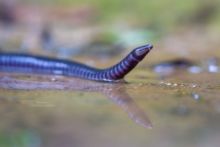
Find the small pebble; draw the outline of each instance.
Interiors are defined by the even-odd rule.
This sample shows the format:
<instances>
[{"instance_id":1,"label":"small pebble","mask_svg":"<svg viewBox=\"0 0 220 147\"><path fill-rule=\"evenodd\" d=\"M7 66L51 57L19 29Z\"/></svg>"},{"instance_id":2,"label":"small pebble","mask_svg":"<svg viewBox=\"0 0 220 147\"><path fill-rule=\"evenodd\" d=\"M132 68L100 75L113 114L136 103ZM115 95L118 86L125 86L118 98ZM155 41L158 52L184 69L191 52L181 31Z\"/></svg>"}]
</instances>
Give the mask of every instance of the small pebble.
<instances>
[{"instance_id":1,"label":"small pebble","mask_svg":"<svg viewBox=\"0 0 220 147\"><path fill-rule=\"evenodd\" d=\"M192 88L196 88L198 86L196 84L192 84L191 86Z\"/></svg>"},{"instance_id":2,"label":"small pebble","mask_svg":"<svg viewBox=\"0 0 220 147\"><path fill-rule=\"evenodd\" d=\"M166 83L167 86L171 86L173 84L169 83Z\"/></svg>"}]
</instances>

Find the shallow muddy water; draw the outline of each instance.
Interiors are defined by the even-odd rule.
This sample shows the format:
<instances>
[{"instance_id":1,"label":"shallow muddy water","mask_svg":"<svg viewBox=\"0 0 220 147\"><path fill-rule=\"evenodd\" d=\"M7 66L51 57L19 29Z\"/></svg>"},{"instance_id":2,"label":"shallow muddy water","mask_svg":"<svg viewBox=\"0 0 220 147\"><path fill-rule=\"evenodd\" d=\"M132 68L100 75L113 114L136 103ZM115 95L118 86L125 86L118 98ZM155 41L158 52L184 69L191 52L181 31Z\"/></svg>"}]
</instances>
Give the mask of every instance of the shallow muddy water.
<instances>
[{"instance_id":1,"label":"shallow muddy water","mask_svg":"<svg viewBox=\"0 0 220 147\"><path fill-rule=\"evenodd\" d=\"M197 74L193 74L186 72L176 74L162 80L148 69L140 66L126 77L128 83L101 83L72 78L68 78L57 76L47 76L1 73L0 76L0 113L2 118L0 125L0 146L31 146L35 147L40 146L89 147L96 147L103 146L107 147L118 146L123 147L138 146L159 147L184 146L196 147L219 146L220 126L220 101L219 97L220 91L220 74L204 72Z\"/></svg>"}]
</instances>

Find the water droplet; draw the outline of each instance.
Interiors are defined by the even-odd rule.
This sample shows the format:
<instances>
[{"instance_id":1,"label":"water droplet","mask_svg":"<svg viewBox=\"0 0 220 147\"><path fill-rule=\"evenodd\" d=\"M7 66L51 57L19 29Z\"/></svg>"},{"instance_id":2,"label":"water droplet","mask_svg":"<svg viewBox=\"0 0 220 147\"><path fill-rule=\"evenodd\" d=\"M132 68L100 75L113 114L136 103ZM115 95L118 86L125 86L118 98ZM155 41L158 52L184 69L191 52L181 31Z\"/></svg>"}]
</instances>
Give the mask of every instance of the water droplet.
<instances>
[{"instance_id":1,"label":"water droplet","mask_svg":"<svg viewBox=\"0 0 220 147\"><path fill-rule=\"evenodd\" d=\"M51 81L55 82L53 81L57 81L57 79L53 77L52 76Z\"/></svg>"},{"instance_id":2,"label":"water droplet","mask_svg":"<svg viewBox=\"0 0 220 147\"><path fill-rule=\"evenodd\" d=\"M188 68L188 72L195 74L201 73L202 72L202 68L198 66L192 66Z\"/></svg>"},{"instance_id":3,"label":"water droplet","mask_svg":"<svg viewBox=\"0 0 220 147\"><path fill-rule=\"evenodd\" d=\"M192 96L194 100L199 100L200 99L200 95L196 93L192 93Z\"/></svg>"},{"instance_id":4,"label":"water droplet","mask_svg":"<svg viewBox=\"0 0 220 147\"><path fill-rule=\"evenodd\" d=\"M217 73L219 70L218 66L214 65L209 65L208 67L208 71L212 73Z\"/></svg>"},{"instance_id":5,"label":"water droplet","mask_svg":"<svg viewBox=\"0 0 220 147\"><path fill-rule=\"evenodd\" d=\"M212 58L207 61L208 65L208 72L215 73L219 72L219 68L217 64L218 64L218 62L216 58Z\"/></svg>"}]
</instances>

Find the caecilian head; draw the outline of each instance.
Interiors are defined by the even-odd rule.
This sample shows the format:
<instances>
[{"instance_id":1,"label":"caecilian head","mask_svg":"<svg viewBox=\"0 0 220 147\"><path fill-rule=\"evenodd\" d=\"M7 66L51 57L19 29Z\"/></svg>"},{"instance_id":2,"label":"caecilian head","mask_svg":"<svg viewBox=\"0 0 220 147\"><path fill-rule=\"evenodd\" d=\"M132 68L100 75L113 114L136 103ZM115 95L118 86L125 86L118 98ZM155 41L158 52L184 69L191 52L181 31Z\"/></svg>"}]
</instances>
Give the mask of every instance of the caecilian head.
<instances>
[{"instance_id":1,"label":"caecilian head","mask_svg":"<svg viewBox=\"0 0 220 147\"><path fill-rule=\"evenodd\" d=\"M153 47L153 45L149 44L135 48L132 52L132 53L135 57L137 60L141 61L149 52Z\"/></svg>"}]
</instances>

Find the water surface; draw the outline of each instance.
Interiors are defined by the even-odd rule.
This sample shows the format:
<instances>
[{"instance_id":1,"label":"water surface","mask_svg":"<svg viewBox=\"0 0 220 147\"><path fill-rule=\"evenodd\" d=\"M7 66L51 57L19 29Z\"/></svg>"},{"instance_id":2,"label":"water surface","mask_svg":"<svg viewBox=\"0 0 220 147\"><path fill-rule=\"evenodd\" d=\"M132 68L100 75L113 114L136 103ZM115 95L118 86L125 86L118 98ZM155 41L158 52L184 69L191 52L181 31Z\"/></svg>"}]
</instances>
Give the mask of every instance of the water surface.
<instances>
[{"instance_id":1,"label":"water surface","mask_svg":"<svg viewBox=\"0 0 220 147\"><path fill-rule=\"evenodd\" d=\"M70 146L79 147L88 146L93 147L102 146L108 147L116 146L125 147L134 146L193 146L219 146L219 141L220 129L219 125L220 121L220 105L219 92L220 86L219 82L220 76L218 73L214 74L204 72L199 74L182 73L162 80L153 76L146 76L146 69L139 68L127 76L128 83L101 83L72 78L67 78L56 76L46 76L17 74L1 73L0 78L0 111L2 118L0 126L0 145L3 146Z\"/></svg>"}]
</instances>

